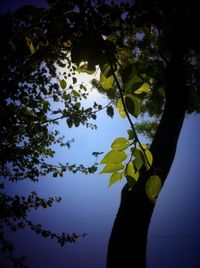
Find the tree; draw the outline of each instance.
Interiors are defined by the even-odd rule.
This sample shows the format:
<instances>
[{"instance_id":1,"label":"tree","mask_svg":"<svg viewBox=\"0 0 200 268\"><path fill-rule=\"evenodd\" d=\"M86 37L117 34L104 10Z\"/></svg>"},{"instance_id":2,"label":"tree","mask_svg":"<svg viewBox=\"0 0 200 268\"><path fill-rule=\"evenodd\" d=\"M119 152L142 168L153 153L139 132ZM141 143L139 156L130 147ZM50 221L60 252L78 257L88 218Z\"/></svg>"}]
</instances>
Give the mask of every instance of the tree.
<instances>
[{"instance_id":1,"label":"tree","mask_svg":"<svg viewBox=\"0 0 200 268\"><path fill-rule=\"evenodd\" d=\"M57 122L57 118L51 120L46 116L50 111L49 102L45 99L51 95L55 101L64 100L65 108L52 111L53 115L66 118L69 127L77 126L81 123L86 124L88 118L95 118L96 113L92 108L82 109L78 98L85 96L83 84L79 92L71 90L70 94L65 93L66 79L72 75L72 81L76 83L73 71L94 73L96 64L101 68L100 82L94 81L94 85L101 91L107 92L110 98L115 100L120 116L128 118L130 125L129 138L119 137L113 142L112 149L102 160L102 164L106 164L102 172L112 173L110 184L124 176L128 182L122 191L121 202L111 235L108 250L107 267L146 267L146 242L149 223L158 194L166 179L175 155L177 142L184 118L186 112L199 112L199 40L197 5L193 0L186 4L176 1L164 3L160 1L144 1L138 0L131 4L107 4L103 1L62 1L48 1L52 6L46 11L31 7L27 7L18 11L15 15L17 19L14 25L17 34L13 35L11 24L13 17L10 13L3 17L3 23L7 28L4 46L1 50L3 60L12 64L2 64L4 74L8 73L12 75L5 85L5 81L0 82L5 86L2 104L9 116L11 122L15 122L15 131L9 129L11 123L5 122L1 128L11 133L10 140L5 140L6 149L2 150L2 165L4 173L12 177L8 172L9 168L5 169L5 164L11 163L21 168L13 177L19 176L31 177L27 171L34 168L34 178L48 172L54 172L55 176L66 170L74 170L74 166L60 166L61 171L49 166L40 158L43 154L47 156L54 156L49 147L56 140L53 132L49 137L48 124ZM149 148L140 143L131 116L136 117L140 114L148 113L150 117L160 119L159 125L143 123L143 128L151 129L152 142ZM60 80L55 71L55 62L62 67L66 59L72 72ZM34 145L37 135L43 136L46 131L45 140L41 138L41 145L30 152L25 137ZM38 125L33 131L29 132L30 127L30 119ZM107 114L112 116L113 112L112 106L107 106ZM131 149L131 157L127 159L126 148ZM31 96L37 96L36 102L29 101ZM20 124L13 112L20 114ZM39 164L44 173L36 171ZM19 57L14 53L9 56L8 50L16 52ZM86 172L95 171L87 169L77 167ZM23 65L25 68L24 77L21 77ZM28 131L23 133L19 125ZM10 149L5 163L5 154ZM19 156L16 165L16 152ZM102 108L95 104L93 108ZM27 163L27 157L32 159ZM131 263L129 256L133 256ZM53 22L57 21L56 28ZM19 143L24 145L19 147Z\"/></svg>"},{"instance_id":2,"label":"tree","mask_svg":"<svg viewBox=\"0 0 200 268\"><path fill-rule=\"evenodd\" d=\"M76 241L81 235L64 233L60 234L47 230L39 224L33 222L29 217L30 210L52 207L53 203L62 201L60 197L51 197L47 199L40 197L36 191L27 196L11 195L6 191L7 183L25 180L36 182L42 177L50 173L53 177L62 176L68 171L73 173L80 172L86 174L96 172L96 164L88 167L71 163L60 163L52 165L51 159L55 153L51 146L56 144L69 149L74 141L61 136L59 132L55 127L61 119L65 119L68 127L83 125L87 127L96 128L96 126L88 120L95 119L97 110L102 109L97 103L92 107L86 108L81 105L80 100L86 99L88 94L83 84L78 84L75 77L74 66L69 62L62 62L67 57L65 52L55 44L51 43L51 48L46 37L41 30L45 28L45 11L32 6L26 6L14 13L7 13L0 16L0 20L3 39L0 50L1 80L1 97L0 101L1 111L0 133L1 145L0 149L1 177L1 191L0 200L1 220L0 228L1 252L11 259L16 268L23 266L24 258L19 258L14 255L14 245L5 236L5 226L14 232L27 226L37 234L54 239L62 246L67 242L71 243ZM67 75L63 70L66 63L71 70ZM40 27L38 30L38 20L39 16L44 16ZM71 79L71 85L67 85L66 78ZM29 37L34 35L34 41ZM60 68L59 74L56 67ZM61 102L62 106L56 103Z\"/></svg>"}]
</instances>

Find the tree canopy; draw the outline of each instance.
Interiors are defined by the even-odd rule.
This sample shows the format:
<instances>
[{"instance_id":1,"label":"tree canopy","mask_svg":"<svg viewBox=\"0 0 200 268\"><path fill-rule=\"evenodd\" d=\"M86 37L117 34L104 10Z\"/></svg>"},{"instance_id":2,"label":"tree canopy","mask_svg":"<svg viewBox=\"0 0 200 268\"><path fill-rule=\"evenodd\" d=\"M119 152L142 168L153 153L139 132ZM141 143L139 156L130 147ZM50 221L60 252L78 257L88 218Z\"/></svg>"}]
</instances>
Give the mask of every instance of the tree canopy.
<instances>
[{"instance_id":1,"label":"tree canopy","mask_svg":"<svg viewBox=\"0 0 200 268\"><path fill-rule=\"evenodd\" d=\"M3 38L0 47L1 90L0 109L1 116L0 129L1 146L0 151L1 175L1 190L0 203L2 215L0 229L1 241L3 241L2 252L9 253L16 266L21 263L19 259L13 257L13 246L5 239L3 228L4 224L14 231L28 225L31 229L45 237L49 236L57 239L62 246L66 242L73 242L79 237L75 234L71 235L65 234L60 236L32 223L27 216L29 211L38 207L49 207L56 201L60 201L59 197L46 200L33 191L28 197L22 196L9 196L4 189L5 180L13 181L28 180L37 182L39 178L50 173L53 177L62 176L66 172L82 172L86 174L93 173L98 169L96 163L90 167L78 166L72 163L60 163L52 166L48 160L54 156L53 143L70 148L72 141L62 137L56 127L61 119L65 119L68 127L78 127L82 124L87 127L96 128L92 120L96 119L98 111L104 108L95 101L92 107L86 107L82 104L82 100L87 99L88 91L84 84L77 81L76 74L82 73L94 74L98 65L100 72L100 80L93 80L93 86L103 93L107 95L111 102L106 108L108 116L112 117L114 112L113 105L117 107L120 117L129 119L130 125L127 137L116 137L111 146L111 150L104 156L101 163L106 165L101 173L112 173L110 180L110 185L125 176L130 188L134 186L140 175L140 171L145 166L147 170L151 168L154 157L146 145L141 145L136 132L146 133L153 140L166 100L166 89L168 82L168 67L173 56L172 50L178 48L183 57L186 68L184 72L185 84L189 92L187 108L187 113L200 112L199 39L199 20L197 4L194 0L184 4L179 1L145 1L137 0L132 3L120 3L101 1L82 1L48 0L49 7L45 9L34 6L25 6L12 13L0 14L1 29ZM147 194L151 201L155 201L161 186L160 177L155 172L150 178L145 185ZM144 120L141 124L133 125L132 116L136 118L140 115L148 117L148 122ZM178 86L177 90L169 93L173 96L183 94ZM127 158L126 148L130 148L131 158ZM180 70L176 71L174 78L179 77ZM121 164L125 159L129 159L126 164ZM51 130L53 125L55 130ZM118 171L123 170L123 174Z\"/></svg>"}]
</instances>

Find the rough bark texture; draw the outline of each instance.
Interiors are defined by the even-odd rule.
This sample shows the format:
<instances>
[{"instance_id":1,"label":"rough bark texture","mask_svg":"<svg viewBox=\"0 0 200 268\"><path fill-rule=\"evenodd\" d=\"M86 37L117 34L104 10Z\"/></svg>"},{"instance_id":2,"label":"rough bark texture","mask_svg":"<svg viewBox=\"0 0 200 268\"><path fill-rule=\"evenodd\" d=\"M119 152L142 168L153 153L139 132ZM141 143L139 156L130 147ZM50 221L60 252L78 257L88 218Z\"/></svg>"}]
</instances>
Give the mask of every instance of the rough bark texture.
<instances>
[{"instance_id":1,"label":"rough bark texture","mask_svg":"<svg viewBox=\"0 0 200 268\"><path fill-rule=\"evenodd\" d=\"M175 155L177 142L184 118L188 95L185 80L185 66L183 58L184 52L180 48L178 43L171 55L171 60L167 67L166 76L166 97L165 108L156 134L153 141L150 149L154 158L153 166L150 171L143 173L132 191L129 191L126 185L122 191L121 202L113 227L108 247L107 268L114 268L118 267L127 268L146 268L146 250L148 229L154 206L147 198L145 192L145 184L147 179L156 172L161 177L163 184L167 177Z\"/></svg>"}]
</instances>

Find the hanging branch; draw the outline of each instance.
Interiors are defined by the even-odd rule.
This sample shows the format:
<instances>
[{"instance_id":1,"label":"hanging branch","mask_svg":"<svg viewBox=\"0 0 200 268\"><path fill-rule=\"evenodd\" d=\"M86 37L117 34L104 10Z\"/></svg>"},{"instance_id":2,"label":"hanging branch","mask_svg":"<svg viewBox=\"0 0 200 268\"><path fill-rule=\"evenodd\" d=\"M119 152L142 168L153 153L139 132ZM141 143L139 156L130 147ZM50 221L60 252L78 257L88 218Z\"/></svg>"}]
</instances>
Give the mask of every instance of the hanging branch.
<instances>
[{"instance_id":1,"label":"hanging branch","mask_svg":"<svg viewBox=\"0 0 200 268\"><path fill-rule=\"evenodd\" d=\"M151 167L151 166L145 152L144 148L143 148L141 143L135 130L134 125L127 110L126 105L124 101L123 94L123 89L122 89L118 79L115 73L112 62L109 55L107 48L105 46L106 55L108 59L108 60L111 70L113 76L119 91L120 95L120 96L125 113L130 124L132 130L134 134L135 138L139 145L141 149L149 167ZM115 60L117 61L116 57Z\"/></svg>"}]
</instances>

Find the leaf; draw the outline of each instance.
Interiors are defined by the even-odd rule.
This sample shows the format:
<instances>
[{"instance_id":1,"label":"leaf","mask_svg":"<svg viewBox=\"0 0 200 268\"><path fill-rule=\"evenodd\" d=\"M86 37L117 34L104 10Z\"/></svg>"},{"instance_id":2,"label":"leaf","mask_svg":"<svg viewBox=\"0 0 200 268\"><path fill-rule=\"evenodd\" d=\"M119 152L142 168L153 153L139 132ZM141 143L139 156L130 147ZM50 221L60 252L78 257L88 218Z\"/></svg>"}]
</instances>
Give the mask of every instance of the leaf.
<instances>
[{"instance_id":1,"label":"leaf","mask_svg":"<svg viewBox=\"0 0 200 268\"><path fill-rule=\"evenodd\" d=\"M122 179L122 174L121 174L117 172L116 172L112 174L110 178L109 186L107 187L109 187L114 183Z\"/></svg>"},{"instance_id":2,"label":"leaf","mask_svg":"<svg viewBox=\"0 0 200 268\"><path fill-rule=\"evenodd\" d=\"M124 152L117 151L113 150L112 150L108 152L101 161L100 163L103 164L113 164L120 163L126 159L127 158L127 154Z\"/></svg>"},{"instance_id":3,"label":"leaf","mask_svg":"<svg viewBox=\"0 0 200 268\"><path fill-rule=\"evenodd\" d=\"M142 85L142 81L141 78L138 77L136 73L135 75L131 76L127 81L125 84L125 87L126 91L134 90L138 88L138 84L140 86Z\"/></svg>"},{"instance_id":4,"label":"leaf","mask_svg":"<svg viewBox=\"0 0 200 268\"><path fill-rule=\"evenodd\" d=\"M39 49L39 44L36 46L38 47L34 47L32 40L30 38L26 37L26 43L30 50L32 55Z\"/></svg>"},{"instance_id":5,"label":"leaf","mask_svg":"<svg viewBox=\"0 0 200 268\"><path fill-rule=\"evenodd\" d=\"M73 84L76 84L77 83L77 79L78 78L74 77L71 79L73 80Z\"/></svg>"},{"instance_id":6,"label":"leaf","mask_svg":"<svg viewBox=\"0 0 200 268\"><path fill-rule=\"evenodd\" d=\"M129 136L129 138L127 139L131 140L135 139L135 134L133 130L127 130L127 132Z\"/></svg>"},{"instance_id":7,"label":"leaf","mask_svg":"<svg viewBox=\"0 0 200 268\"><path fill-rule=\"evenodd\" d=\"M151 150L146 149L145 152L145 154L148 160L148 163L146 160L146 166L147 170L150 169L151 165L152 167L153 160L153 156L151 152L149 151Z\"/></svg>"},{"instance_id":8,"label":"leaf","mask_svg":"<svg viewBox=\"0 0 200 268\"><path fill-rule=\"evenodd\" d=\"M161 189L162 185L160 177L156 175L154 175L150 177L147 181L145 187L146 194L149 199L150 199L154 204L156 200Z\"/></svg>"},{"instance_id":9,"label":"leaf","mask_svg":"<svg viewBox=\"0 0 200 268\"><path fill-rule=\"evenodd\" d=\"M140 113L140 103L138 99L139 98L137 98L134 96L130 94L129 94L125 97L125 101L126 107L129 113L135 117L137 117Z\"/></svg>"},{"instance_id":10,"label":"leaf","mask_svg":"<svg viewBox=\"0 0 200 268\"><path fill-rule=\"evenodd\" d=\"M132 177L127 175L126 178L129 188L129 190L133 190L132 189L134 186L136 182L136 180Z\"/></svg>"},{"instance_id":11,"label":"leaf","mask_svg":"<svg viewBox=\"0 0 200 268\"><path fill-rule=\"evenodd\" d=\"M118 138L114 140L111 146L112 147L114 151L121 151L127 149L129 147L130 143L127 139L122 137L118 137Z\"/></svg>"},{"instance_id":12,"label":"leaf","mask_svg":"<svg viewBox=\"0 0 200 268\"><path fill-rule=\"evenodd\" d=\"M109 63L104 64L101 68L100 66L100 68L103 75L107 78L111 76L112 75L112 71Z\"/></svg>"},{"instance_id":13,"label":"leaf","mask_svg":"<svg viewBox=\"0 0 200 268\"><path fill-rule=\"evenodd\" d=\"M69 128L71 128L73 125L73 121L71 119L67 119L66 121Z\"/></svg>"},{"instance_id":14,"label":"leaf","mask_svg":"<svg viewBox=\"0 0 200 268\"><path fill-rule=\"evenodd\" d=\"M100 173L100 174L105 173L113 173L123 169L124 167L125 166L120 163L116 163L118 164L110 164L106 165Z\"/></svg>"},{"instance_id":15,"label":"leaf","mask_svg":"<svg viewBox=\"0 0 200 268\"><path fill-rule=\"evenodd\" d=\"M141 147L139 144L139 147L145 150L148 148L146 144L141 144Z\"/></svg>"},{"instance_id":16,"label":"leaf","mask_svg":"<svg viewBox=\"0 0 200 268\"><path fill-rule=\"evenodd\" d=\"M86 63L82 65L78 67L77 67L76 71L80 73L86 73L90 75L94 74L96 70L95 68L93 69L91 69L89 68L87 63Z\"/></svg>"},{"instance_id":17,"label":"leaf","mask_svg":"<svg viewBox=\"0 0 200 268\"><path fill-rule=\"evenodd\" d=\"M132 85L133 83L132 79L136 76L137 72L135 64L130 64L126 67L125 68L124 70L123 68L122 75L122 80L124 84L125 82L125 87L128 91L128 89L130 90L132 89Z\"/></svg>"},{"instance_id":18,"label":"leaf","mask_svg":"<svg viewBox=\"0 0 200 268\"><path fill-rule=\"evenodd\" d=\"M133 178L134 178L135 181L137 181L139 177L139 173L137 169L136 171L132 162L130 162L127 167L126 171L127 175Z\"/></svg>"},{"instance_id":19,"label":"leaf","mask_svg":"<svg viewBox=\"0 0 200 268\"><path fill-rule=\"evenodd\" d=\"M143 159L142 159L140 150L138 149L134 149L134 150L133 154L135 158L134 157L133 163L136 169L139 170L140 170L142 166L144 163Z\"/></svg>"},{"instance_id":20,"label":"leaf","mask_svg":"<svg viewBox=\"0 0 200 268\"><path fill-rule=\"evenodd\" d=\"M125 118L126 117L126 113L125 113L121 98L119 99L118 99L117 103L117 107L119 114L122 118Z\"/></svg>"},{"instance_id":21,"label":"leaf","mask_svg":"<svg viewBox=\"0 0 200 268\"><path fill-rule=\"evenodd\" d=\"M66 81L63 79L60 81L60 87L63 89L65 89L67 85Z\"/></svg>"},{"instance_id":22,"label":"leaf","mask_svg":"<svg viewBox=\"0 0 200 268\"><path fill-rule=\"evenodd\" d=\"M112 119L114 115L114 111L113 106L112 107L111 105L107 107L106 111L108 116L110 116Z\"/></svg>"},{"instance_id":23,"label":"leaf","mask_svg":"<svg viewBox=\"0 0 200 268\"><path fill-rule=\"evenodd\" d=\"M145 83L142 84L138 89L134 91L135 94L139 94L146 93L150 91L150 85L149 84L145 82Z\"/></svg>"},{"instance_id":24,"label":"leaf","mask_svg":"<svg viewBox=\"0 0 200 268\"><path fill-rule=\"evenodd\" d=\"M102 72L100 75L100 83L103 88L103 89L108 90L112 88L114 80L114 77L113 76L109 76L108 78L105 76L104 75Z\"/></svg>"},{"instance_id":25,"label":"leaf","mask_svg":"<svg viewBox=\"0 0 200 268\"><path fill-rule=\"evenodd\" d=\"M128 61L131 57L132 59L133 54L131 48L127 47L121 47L123 48L119 48L117 52L118 52L119 57L121 61L124 61L128 59Z\"/></svg>"},{"instance_id":26,"label":"leaf","mask_svg":"<svg viewBox=\"0 0 200 268\"><path fill-rule=\"evenodd\" d=\"M80 97L80 96L79 92L73 89L72 92L75 97Z\"/></svg>"}]
</instances>

